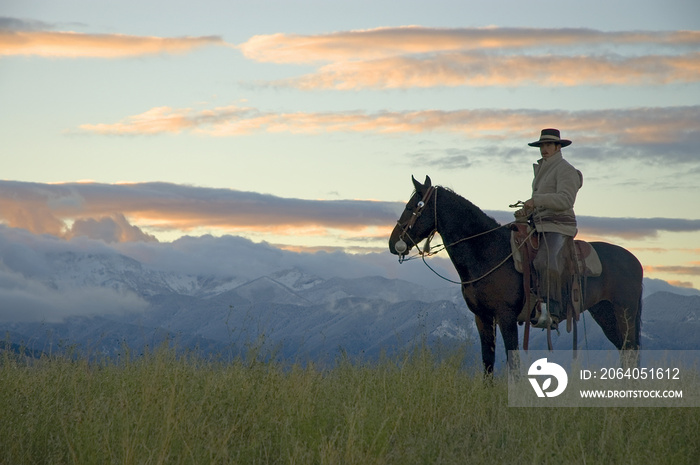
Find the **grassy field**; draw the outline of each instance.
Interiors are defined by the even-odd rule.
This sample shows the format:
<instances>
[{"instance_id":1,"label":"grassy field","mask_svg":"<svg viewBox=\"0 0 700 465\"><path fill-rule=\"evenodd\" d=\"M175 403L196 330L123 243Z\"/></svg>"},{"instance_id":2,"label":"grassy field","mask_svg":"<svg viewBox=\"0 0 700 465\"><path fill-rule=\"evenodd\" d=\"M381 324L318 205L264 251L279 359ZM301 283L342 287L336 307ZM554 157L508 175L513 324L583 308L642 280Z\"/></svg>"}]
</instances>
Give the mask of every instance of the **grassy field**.
<instances>
[{"instance_id":1,"label":"grassy field","mask_svg":"<svg viewBox=\"0 0 700 465\"><path fill-rule=\"evenodd\" d=\"M700 464L700 412L693 408L570 408L548 409L507 407L507 382L498 378L490 383L462 368L461 354L437 360L427 348L395 359L363 364L341 360L331 369L240 360L229 364L176 355L172 349L164 348L139 357L124 357L123 361L97 363L50 356L29 363L12 352L0 353L0 464L80 463L166 464L268 463L327 464L514 463L590 464L641 463Z\"/></svg>"}]
</instances>

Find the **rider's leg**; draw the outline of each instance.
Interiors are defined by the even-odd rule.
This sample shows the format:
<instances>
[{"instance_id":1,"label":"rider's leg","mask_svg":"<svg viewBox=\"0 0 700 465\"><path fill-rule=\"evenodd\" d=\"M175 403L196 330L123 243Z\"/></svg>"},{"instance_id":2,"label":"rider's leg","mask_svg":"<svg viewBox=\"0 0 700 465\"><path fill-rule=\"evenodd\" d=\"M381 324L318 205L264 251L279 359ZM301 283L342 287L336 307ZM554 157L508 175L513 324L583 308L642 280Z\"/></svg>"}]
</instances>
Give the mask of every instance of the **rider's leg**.
<instances>
[{"instance_id":1,"label":"rider's leg","mask_svg":"<svg viewBox=\"0 0 700 465\"><path fill-rule=\"evenodd\" d=\"M547 313L550 315L550 321L540 321L540 325L547 327L553 323L555 325L564 318L564 311L562 303L562 278L565 270L564 245L566 236L559 233L551 232L540 233L539 251L533 262L538 278L538 290L539 296L546 306Z\"/></svg>"}]
</instances>

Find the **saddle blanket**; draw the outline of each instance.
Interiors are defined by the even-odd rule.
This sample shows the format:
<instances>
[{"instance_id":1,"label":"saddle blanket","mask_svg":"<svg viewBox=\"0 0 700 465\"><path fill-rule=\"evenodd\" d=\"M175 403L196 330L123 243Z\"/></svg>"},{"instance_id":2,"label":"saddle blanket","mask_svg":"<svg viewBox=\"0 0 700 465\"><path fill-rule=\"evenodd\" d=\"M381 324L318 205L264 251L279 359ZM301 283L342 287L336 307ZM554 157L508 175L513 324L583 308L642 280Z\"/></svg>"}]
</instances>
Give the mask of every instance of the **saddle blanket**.
<instances>
[{"instance_id":1,"label":"saddle blanket","mask_svg":"<svg viewBox=\"0 0 700 465\"><path fill-rule=\"evenodd\" d=\"M581 276L594 277L600 276L602 272L602 265L598 255L594 248L587 242L579 240L574 240L576 251L577 266ZM521 231L513 231L511 234L511 246L516 270L521 273L523 272L523 259L520 247L527 247L529 244L522 244L523 240L537 242L537 235L533 234L529 239L525 239L527 233L523 236ZM538 247L535 243L534 248Z\"/></svg>"}]
</instances>

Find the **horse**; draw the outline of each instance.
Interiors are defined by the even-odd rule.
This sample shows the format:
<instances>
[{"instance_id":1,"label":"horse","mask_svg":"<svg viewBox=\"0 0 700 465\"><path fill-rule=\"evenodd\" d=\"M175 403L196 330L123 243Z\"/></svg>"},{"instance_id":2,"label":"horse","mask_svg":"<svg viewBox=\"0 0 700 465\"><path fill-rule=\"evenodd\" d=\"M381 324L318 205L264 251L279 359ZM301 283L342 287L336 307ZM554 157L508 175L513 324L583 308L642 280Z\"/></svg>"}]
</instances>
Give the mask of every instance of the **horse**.
<instances>
[{"instance_id":1,"label":"horse","mask_svg":"<svg viewBox=\"0 0 700 465\"><path fill-rule=\"evenodd\" d=\"M464 300L474 316L480 338L484 375L494 373L496 326L500 328L507 355L508 368L517 368L518 361L509 352L519 350L517 318L525 303L522 275L515 268L511 250L509 225L501 225L468 200L449 189L433 185L427 175L423 185L413 177L414 191L390 236L388 249L402 261L411 249L425 239L427 250L431 238L437 232L442 239L446 250L460 278ZM609 340L620 352L623 362L626 354L634 359L640 347L643 269L637 258L624 248L604 242L590 242L601 260L602 272L599 277L587 277L582 308L587 309Z\"/></svg>"}]
</instances>

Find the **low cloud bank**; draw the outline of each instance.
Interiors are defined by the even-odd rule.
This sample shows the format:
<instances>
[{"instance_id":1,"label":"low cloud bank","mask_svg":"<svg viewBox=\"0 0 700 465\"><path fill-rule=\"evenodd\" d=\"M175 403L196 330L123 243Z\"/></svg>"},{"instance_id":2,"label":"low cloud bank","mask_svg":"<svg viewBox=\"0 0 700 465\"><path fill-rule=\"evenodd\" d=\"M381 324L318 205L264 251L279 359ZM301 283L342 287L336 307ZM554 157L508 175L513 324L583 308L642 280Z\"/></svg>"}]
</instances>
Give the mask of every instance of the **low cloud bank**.
<instances>
[{"instance_id":1,"label":"low cloud bank","mask_svg":"<svg viewBox=\"0 0 700 465\"><path fill-rule=\"evenodd\" d=\"M87 316L148 311L148 302L128 286L139 286L144 276L169 279L173 282L196 282L196 277L236 278L236 282L245 282L280 271L295 269L305 274L327 278L337 277L350 279L371 276L401 279L431 288L451 286L417 261L401 264L389 252L357 255L340 252L299 253L280 249L265 243L256 243L237 236L222 236L185 237L169 243L145 242L108 243L84 237L76 237L66 240L47 235L37 235L24 230L0 225L0 322L59 321L70 316ZM431 259L431 265L445 276L455 279L456 275L450 262L444 258Z\"/></svg>"},{"instance_id":2,"label":"low cloud bank","mask_svg":"<svg viewBox=\"0 0 700 465\"><path fill-rule=\"evenodd\" d=\"M387 202L364 200L313 200L289 198L230 189L216 189L164 183L114 184L84 183L48 184L10 181L0 181L0 221L11 227L25 229L35 234L48 234L67 239L82 237L108 242L154 242L156 238L142 228L185 233L204 227L226 233L272 233L291 236L307 234L321 237L337 231L362 235L384 243L404 206L402 202ZM661 232L700 232L700 220L665 218L611 218L579 216L580 232L589 236L640 239L657 236ZM513 221L512 212L491 211L486 212L502 223Z\"/></svg>"},{"instance_id":3,"label":"low cloud bank","mask_svg":"<svg viewBox=\"0 0 700 465\"><path fill-rule=\"evenodd\" d=\"M23 230L10 228L0 225L0 322L19 322L36 321L57 322L69 316L87 316L145 311L148 305L143 299L129 290L113 286L91 286L91 281L101 270L88 268L80 269L80 258L116 254L113 250L103 242L81 239L66 241L50 236L35 235ZM65 266L57 267L61 256Z\"/></svg>"}]
</instances>

